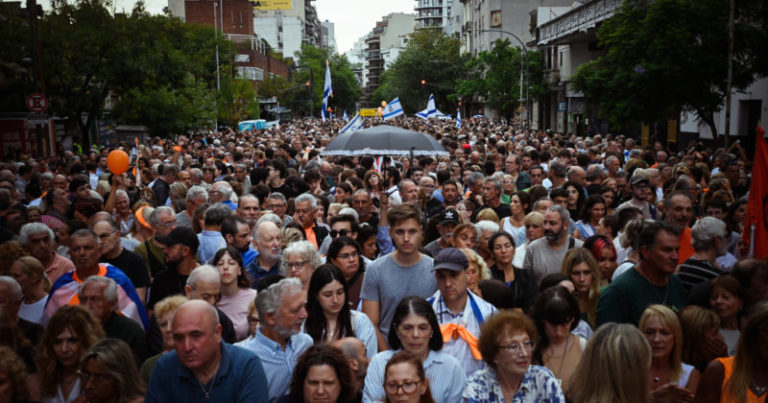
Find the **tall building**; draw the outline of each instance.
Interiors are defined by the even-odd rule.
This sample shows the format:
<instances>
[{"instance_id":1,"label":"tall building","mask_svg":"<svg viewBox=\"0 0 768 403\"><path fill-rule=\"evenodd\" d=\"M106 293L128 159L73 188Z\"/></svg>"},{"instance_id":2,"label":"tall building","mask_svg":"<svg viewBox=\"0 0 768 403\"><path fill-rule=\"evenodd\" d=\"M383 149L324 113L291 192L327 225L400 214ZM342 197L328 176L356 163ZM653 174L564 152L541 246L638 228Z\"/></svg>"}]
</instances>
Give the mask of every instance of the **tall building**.
<instances>
[{"instance_id":1,"label":"tall building","mask_svg":"<svg viewBox=\"0 0 768 403\"><path fill-rule=\"evenodd\" d=\"M327 20L321 22L320 47L324 49L328 49L332 51L336 51L335 28L335 24Z\"/></svg>"},{"instance_id":2,"label":"tall building","mask_svg":"<svg viewBox=\"0 0 768 403\"><path fill-rule=\"evenodd\" d=\"M301 50L302 42L317 47L321 47L321 24L312 0L293 0L292 8L272 9L266 9L254 7L254 16L253 20L254 32L266 41L272 49L286 57L295 57L295 53Z\"/></svg>"},{"instance_id":3,"label":"tall building","mask_svg":"<svg viewBox=\"0 0 768 403\"><path fill-rule=\"evenodd\" d=\"M414 15L402 13L393 13L383 17L382 21L377 22L376 26L366 38L367 49L365 71L365 93L367 99L377 89L380 84L380 78L385 69L393 63L404 49L407 41L407 36L414 31Z\"/></svg>"},{"instance_id":4,"label":"tall building","mask_svg":"<svg viewBox=\"0 0 768 403\"><path fill-rule=\"evenodd\" d=\"M445 30L450 30L451 24L450 20L451 16L451 7L454 0L416 0L415 13L416 11L416 27L419 28L437 27L442 28Z\"/></svg>"}]
</instances>

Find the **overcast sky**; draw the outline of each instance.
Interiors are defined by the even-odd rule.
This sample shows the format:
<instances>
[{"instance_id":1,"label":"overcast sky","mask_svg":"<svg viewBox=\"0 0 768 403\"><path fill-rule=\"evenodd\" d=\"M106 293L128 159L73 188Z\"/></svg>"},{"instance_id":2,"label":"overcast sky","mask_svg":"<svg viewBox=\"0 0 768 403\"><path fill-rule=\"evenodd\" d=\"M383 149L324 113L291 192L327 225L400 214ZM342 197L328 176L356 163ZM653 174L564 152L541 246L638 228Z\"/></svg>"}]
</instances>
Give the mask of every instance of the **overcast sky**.
<instances>
[{"instance_id":1,"label":"overcast sky","mask_svg":"<svg viewBox=\"0 0 768 403\"><path fill-rule=\"evenodd\" d=\"M351 49L355 41L367 33L375 27L376 22L381 20L384 15L395 12L413 13L416 0L316 0L314 3L321 21L329 20L335 24L335 37L339 53L343 53ZM154 14L161 13L163 8L167 6L167 0L144 0L148 11ZM113 0L116 11L130 11L137 0ZM45 0L37 0L47 8L49 2Z\"/></svg>"}]
</instances>

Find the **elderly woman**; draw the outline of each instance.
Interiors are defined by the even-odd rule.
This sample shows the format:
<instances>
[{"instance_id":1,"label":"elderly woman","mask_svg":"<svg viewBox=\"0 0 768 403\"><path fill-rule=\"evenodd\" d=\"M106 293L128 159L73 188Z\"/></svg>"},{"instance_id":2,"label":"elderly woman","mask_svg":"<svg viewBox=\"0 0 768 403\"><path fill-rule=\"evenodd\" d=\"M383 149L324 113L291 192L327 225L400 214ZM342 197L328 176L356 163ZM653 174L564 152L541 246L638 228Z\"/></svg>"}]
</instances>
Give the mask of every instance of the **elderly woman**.
<instances>
[{"instance_id":1,"label":"elderly woman","mask_svg":"<svg viewBox=\"0 0 768 403\"><path fill-rule=\"evenodd\" d=\"M484 261L473 249L463 248L461 250L466 256L470 266L466 269L467 279L467 288L477 295L482 297L482 292L479 286L480 282L491 279L492 277L491 273Z\"/></svg>"},{"instance_id":2,"label":"elderly woman","mask_svg":"<svg viewBox=\"0 0 768 403\"><path fill-rule=\"evenodd\" d=\"M524 243L516 245L515 252L512 263L514 267L522 268L528 245L535 240L544 236L544 215L536 211L534 211L527 214L524 219L523 222L525 229L525 237L526 241Z\"/></svg>"},{"instance_id":3,"label":"elderly woman","mask_svg":"<svg viewBox=\"0 0 768 403\"><path fill-rule=\"evenodd\" d=\"M401 351L405 351L419 359L423 364L434 400L438 402L459 402L466 380L464 370L458 360L452 356L442 353L443 339L436 315L430 304L423 298L412 296L403 299L398 305L394 313L388 337L389 346L393 349L380 352L371 360L365 381L363 402L376 402L384 400L385 396L384 384L386 363L395 354Z\"/></svg>"},{"instance_id":4,"label":"elderly woman","mask_svg":"<svg viewBox=\"0 0 768 403\"><path fill-rule=\"evenodd\" d=\"M463 394L464 401L471 403L486 403L519 401L534 402L565 402L564 396L558 381L549 370L543 367L531 364L532 356L538 337L536 327L532 320L519 311L504 310L486 320L482 327L478 343L478 347L488 368L475 372L469 379Z\"/></svg>"},{"instance_id":5,"label":"elderly woman","mask_svg":"<svg viewBox=\"0 0 768 403\"><path fill-rule=\"evenodd\" d=\"M286 277L297 277L301 282L304 290L308 289L310 280L315 268L321 264L321 259L317 252L317 248L309 241L304 240L291 243L283 250L281 258L281 274Z\"/></svg>"},{"instance_id":6,"label":"elderly woman","mask_svg":"<svg viewBox=\"0 0 768 403\"><path fill-rule=\"evenodd\" d=\"M178 307L188 300L186 297L179 295L173 295L165 298L155 304L153 312L154 317L157 321L162 339L162 351L158 354L149 358L141 365L140 372L140 376L145 383L148 383L152 371L158 359L165 353L173 350L174 346L174 342L171 330L171 320Z\"/></svg>"},{"instance_id":7,"label":"elderly woman","mask_svg":"<svg viewBox=\"0 0 768 403\"><path fill-rule=\"evenodd\" d=\"M458 225L454 228L453 235L453 246L460 249L464 248L471 249L475 249L477 234L477 230L474 224L470 223L466 223Z\"/></svg>"}]
</instances>

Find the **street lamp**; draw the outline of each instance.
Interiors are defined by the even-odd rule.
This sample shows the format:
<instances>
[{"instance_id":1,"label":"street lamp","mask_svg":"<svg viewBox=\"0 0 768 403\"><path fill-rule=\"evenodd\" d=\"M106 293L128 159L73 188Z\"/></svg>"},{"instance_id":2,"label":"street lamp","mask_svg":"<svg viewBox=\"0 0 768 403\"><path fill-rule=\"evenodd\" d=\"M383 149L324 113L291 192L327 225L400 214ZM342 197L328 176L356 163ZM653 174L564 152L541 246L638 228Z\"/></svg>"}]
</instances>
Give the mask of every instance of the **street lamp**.
<instances>
[{"instance_id":1,"label":"street lamp","mask_svg":"<svg viewBox=\"0 0 768 403\"><path fill-rule=\"evenodd\" d=\"M305 68L309 70L310 74L310 79L309 83L310 93L309 99L310 111L310 115L314 117L313 105L314 87L314 76L313 71L311 66L307 65L298 65L291 68L293 71L297 70L301 68Z\"/></svg>"},{"instance_id":2,"label":"street lamp","mask_svg":"<svg viewBox=\"0 0 768 403\"><path fill-rule=\"evenodd\" d=\"M478 29L477 32L499 33L499 34L503 33L508 35L512 37L518 41L521 47L525 60L527 60L527 56L528 52L527 48L522 40L518 36L511 32L502 30L490 30ZM529 108L529 91L528 80L529 78L528 65L526 62L525 67L525 85L526 87L525 102L526 111L525 124L527 130L529 126L528 110ZM520 90L519 101L523 101L522 87L523 83L523 57L521 57L520 80Z\"/></svg>"}]
</instances>

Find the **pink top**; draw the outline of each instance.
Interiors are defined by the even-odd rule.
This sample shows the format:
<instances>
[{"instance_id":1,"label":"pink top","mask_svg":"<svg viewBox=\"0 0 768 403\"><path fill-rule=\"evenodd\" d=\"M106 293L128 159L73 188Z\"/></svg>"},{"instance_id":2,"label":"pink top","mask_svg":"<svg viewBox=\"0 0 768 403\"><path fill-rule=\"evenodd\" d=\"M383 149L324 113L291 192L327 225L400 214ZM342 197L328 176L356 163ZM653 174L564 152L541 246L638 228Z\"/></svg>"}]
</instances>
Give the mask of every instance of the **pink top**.
<instances>
[{"instance_id":1,"label":"pink top","mask_svg":"<svg viewBox=\"0 0 768 403\"><path fill-rule=\"evenodd\" d=\"M75 269L73 262L55 252L54 258L50 265L44 269L52 285L56 280L64 274L69 272Z\"/></svg>"},{"instance_id":2,"label":"pink top","mask_svg":"<svg viewBox=\"0 0 768 403\"><path fill-rule=\"evenodd\" d=\"M255 298L258 292L253 289L246 289L240 288L238 292L232 296L226 296L222 295L216 306L229 317L233 324L236 333L236 337L238 341L245 339L249 335L248 312L249 305Z\"/></svg>"}]
</instances>

